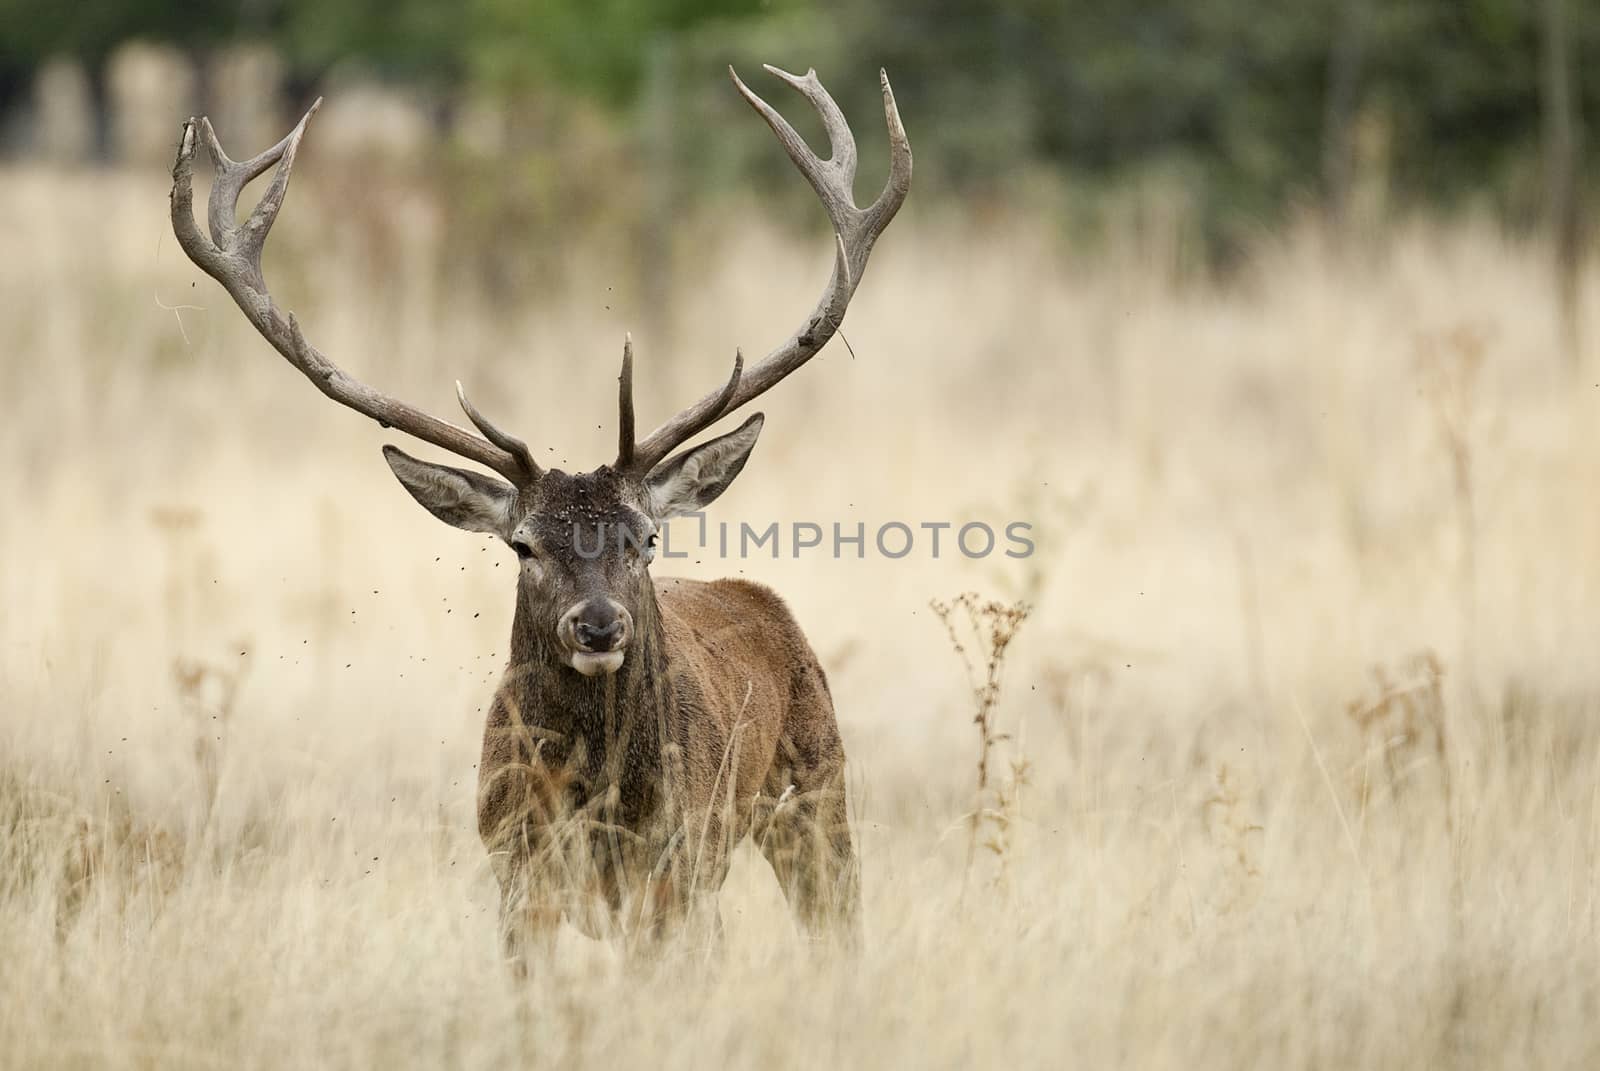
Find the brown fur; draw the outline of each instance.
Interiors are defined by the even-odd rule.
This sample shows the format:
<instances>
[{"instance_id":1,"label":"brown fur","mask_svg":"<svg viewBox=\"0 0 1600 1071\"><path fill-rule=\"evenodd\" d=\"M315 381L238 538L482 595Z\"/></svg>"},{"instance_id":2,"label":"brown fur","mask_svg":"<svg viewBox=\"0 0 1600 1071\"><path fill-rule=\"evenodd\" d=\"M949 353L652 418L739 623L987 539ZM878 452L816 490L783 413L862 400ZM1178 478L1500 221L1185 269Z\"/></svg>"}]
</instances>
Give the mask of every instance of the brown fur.
<instances>
[{"instance_id":1,"label":"brown fur","mask_svg":"<svg viewBox=\"0 0 1600 1071\"><path fill-rule=\"evenodd\" d=\"M521 562L508 668L488 714L480 772L479 827L502 891L502 925L510 953L523 964L529 937L548 937L563 916L589 934L658 935L692 915L717 926L715 903L734 845L751 834L774 868L799 920L808 932L856 933L859 896L857 867L846 816L845 757L824 672L785 604L770 590L741 580L663 580L659 592L649 570L660 520L699 508L721 493L744 466L762 424L759 414L736 431L693 448L643 477L606 466L580 475L551 470L517 488L465 470L420 462L391 447L384 451L402 484L437 517L459 527L495 533L517 552ZM600 670L576 629L579 620L622 629L605 639L606 669Z\"/></svg>"},{"instance_id":2,"label":"brown fur","mask_svg":"<svg viewBox=\"0 0 1600 1071\"><path fill-rule=\"evenodd\" d=\"M593 936L610 928L651 934L703 907L716 925L713 900L725 877L732 846L752 834L774 869L801 924L813 935L840 921L847 936L855 933L859 897L857 868L846 816L843 749L824 672L786 606L773 591L747 581L663 579L658 593L646 575L636 643L615 677L586 678L544 657L521 598L512 661L488 718L480 774L479 827L502 887L502 924L510 953L520 956L530 935L548 935L562 913Z\"/></svg>"}]
</instances>

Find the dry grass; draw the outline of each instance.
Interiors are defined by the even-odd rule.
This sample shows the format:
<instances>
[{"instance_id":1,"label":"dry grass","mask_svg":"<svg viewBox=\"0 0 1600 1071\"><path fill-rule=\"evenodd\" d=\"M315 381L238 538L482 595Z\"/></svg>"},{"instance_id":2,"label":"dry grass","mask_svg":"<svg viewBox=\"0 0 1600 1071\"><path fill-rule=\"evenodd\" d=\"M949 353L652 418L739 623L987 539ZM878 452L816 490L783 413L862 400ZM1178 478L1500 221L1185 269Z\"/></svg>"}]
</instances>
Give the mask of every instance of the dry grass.
<instances>
[{"instance_id":1,"label":"dry grass","mask_svg":"<svg viewBox=\"0 0 1600 1071\"><path fill-rule=\"evenodd\" d=\"M917 204L886 238L849 320L849 341L772 398L766 437L718 520L1033 521L1036 558L693 561L685 572L757 576L786 594L829 667L848 745L863 860L868 946L854 963L803 948L767 869L745 849L722 898L728 946L712 966L692 946L644 969L567 932L545 984L514 989L496 957L493 889L472 819L480 710L503 658L511 608L508 554L433 522L395 486L376 449L388 436L324 405L268 351L166 238L162 177L12 171L0 174L0 359L6 374L0 552L0 1062L10 1066L695 1066L1046 1065L1240 1067L1592 1066L1600 1052L1596 892L1600 869L1600 388L1566 378L1541 251L1481 225L1394 227L1377 248L1335 259L1309 229L1274 240L1228 285L1173 281L1135 244L1083 262L1059 255L1027 220L961 224ZM634 327L644 422L720 377L735 344L758 350L806 309L827 268L828 243L756 227L696 230L671 280L672 316L639 307L636 266L574 253L567 276L513 308L483 300L440 255L442 216L424 193L379 191L354 210L315 183L338 165L308 152L268 268L318 344L370 378L445 411L458 374L484 407L576 467L606 459L620 337ZM972 693L928 599L966 589L1033 608L1008 648L995 725L1026 772L1006 810L1003 881L963 883L973 786Z\"/></svg>"}]
</instances>

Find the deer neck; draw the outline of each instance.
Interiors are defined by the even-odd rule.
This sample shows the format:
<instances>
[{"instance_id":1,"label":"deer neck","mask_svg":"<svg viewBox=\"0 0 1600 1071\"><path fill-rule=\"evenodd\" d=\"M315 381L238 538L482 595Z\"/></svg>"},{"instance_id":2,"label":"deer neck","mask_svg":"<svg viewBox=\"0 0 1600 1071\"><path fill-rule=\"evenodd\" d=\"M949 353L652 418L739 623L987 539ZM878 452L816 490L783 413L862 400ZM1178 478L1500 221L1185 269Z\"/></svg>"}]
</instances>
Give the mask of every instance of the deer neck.
<instances>
[{"instance_id":1,"label":"deer neck","mask_svg":"<svg viewBox=\"0 0 1600 1071\"><path fill-rule=\"evenodd\" d=\"M634 634L621 667L612 675L584 676L566 664L548 622L548 612L531 607L529 599L519 592L510 645L511 659L507 680L528 723L589 742L590 750L609 751L626 726L628 749L656 740L663 704L670 702L671 684L664 630L654 589L647 586L634 615Z\"/></svg>"}]
</instances>

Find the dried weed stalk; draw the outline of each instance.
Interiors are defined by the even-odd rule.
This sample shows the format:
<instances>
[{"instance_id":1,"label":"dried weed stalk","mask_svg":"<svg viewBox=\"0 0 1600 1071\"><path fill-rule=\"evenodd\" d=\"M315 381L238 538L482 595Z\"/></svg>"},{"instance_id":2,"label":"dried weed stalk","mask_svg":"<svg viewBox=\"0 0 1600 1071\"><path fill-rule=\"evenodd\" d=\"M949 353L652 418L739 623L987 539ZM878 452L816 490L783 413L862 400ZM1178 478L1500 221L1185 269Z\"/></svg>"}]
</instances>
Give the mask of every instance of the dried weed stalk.
<instances>
[{"instance_id":1,"label":"dried weed stalk","mask_svg":"<svg viewBox=\"0 0 1600 1071\"><path fill-rule=\"evenodd\" d=\"M979 841L995 855L1001 866L1001 877L1010 851L1012 827L1020 812L1020 796L1029 779L1030 765L1019 752L1008 756L1006 781L991 786L991 766L997 746L1013 738L998 728L997 710L1001 693L1003 671L1009 648L1031 609L1024 601L1011 604L981 599L976 593L966 592L947 602L934 599L929 605L944 624L952 644L966 671L974 705L973 722L977 729L976 786L974 808L968 817L969 837L964 884L969 879Z\"/></svg>"},{"instance_id":2,"label":"dried weed stalk","mask_svg":"<svg viewBox=\"0 0 1600 1071\"><path fill-rule=\"evenodd\" d=\"M1389 798L1400 799L1421 767L1436 766L1447 831L1454 843L1454 794L1450 756L1450 745L1444 689L1444 665L1433 651L1423 651L1405 660L1397 674L1382 664L1372 667L1373 691L1347 704L1346 715L1368 741L1368 758L1361 763L1359 798L1363 826L1374 797L1373 755L1377 755L1383 790Z\"/></svg>"}]
</instances>

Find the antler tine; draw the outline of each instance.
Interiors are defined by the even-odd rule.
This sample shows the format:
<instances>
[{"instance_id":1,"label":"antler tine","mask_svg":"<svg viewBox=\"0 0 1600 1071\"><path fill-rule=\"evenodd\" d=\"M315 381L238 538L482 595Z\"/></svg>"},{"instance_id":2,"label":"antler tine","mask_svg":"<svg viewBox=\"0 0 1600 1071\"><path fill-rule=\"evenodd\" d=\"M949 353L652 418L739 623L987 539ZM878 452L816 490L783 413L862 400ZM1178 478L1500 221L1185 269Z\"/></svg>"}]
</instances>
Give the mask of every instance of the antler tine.
<instances>
[{"instance_id":1,"label":"antler tine","mask_svg":"<svg viewBox=\"0 0 1600 1071\"><path fill-rule=\"evenodd\" d=\"M273 301L264 279L260 261L265 242L282 206L301 139L321 103L320 97L282 141L245 162L229 159L207 118L192 118L185 123L172 173L171 218L175 235L190 260L223 286L254 327L277 351L329 398L388 427L393 427L498 472L519 486L527 486L541 475L525 444L499 431L466 403L464 393L460 395L464 408L485 439L353 379L306 340L295 317L283 313ZM208 236L201 233L193 214L192 172L199 138L204 138L216 172L208 204ZM243 225L234 224L238 199L246 185L276 164L277 170L263 195Z\"/></svg>"},{"instance_id":2,"label":"antler tine","mask_svg":"<svg viewBox=\"0 0 1600 1071\"><path fill-rule=\"evenodd\" d=\"M318 97L292 131L274 146L246 161L236 162L227 157L208 118L202 117L199 121L214 162L215 176L208 204L208 226L214 243L224 247L233 245L260 281L261 277L260 259L266 236L281 207L299 143L310 120L320 108L322 100ZM275 164L280 164L277 173L243 227L244 239L238 240L240 228L235 223L237 201L244 187Z\"/></svg>"},{"instance_id":3,"label":"antler tine","mask_svg":"<svg viewBox=\"0 0 1600 1071\"><path fill-rule=\"evenodd\" d=\"M737 364L733 380L720 392L707 395L656 430L632 452L633 466L646 472L685 441L723 415L748 403L803 365L827 343L838 330L877 239L892 220L908 195L912 171L912 153L886 73L879 71L891 155L890 172L882 192L865 210L855 204L852 190L858 156L854 137L840 109L811 69L801 77L768 65L765 69L805 96L818 112L830 142L830 159L820 159L780 113L747 87L730 65L729 74L737 90L772 130L790 158L816 192L835 231L835 262L832 276L812 312L788 340L767 354L743 376Z\"/></svg>"},{"instance_id":4,"label":"antler tine","mask_svg":"<svg viewBox=\"0 0 1600 1071\"><path fill-rule=\"evenodd\" d=\"M857 165L857 150L854 137L839 107L817 78L814 69L809 69L804 77L797 76L771 65L763 65L765 70L784 81L810 101L822 120L830 145L830 159L822 160L814 153L783 116L747 87L730 65L729 71L738 91L769 125L792 160L827 206L831 217L837 211L846 216L859 214L853 203L852 187Z\"/></svg>"},{"instance_id":5,"label":"antler tine","mask_svg":"<svg viewBox=\"0 0 1600 1071\"><path fill-rule=\"evenodd\" d=\"M911 149L886 72L880 68L880 83L891 155L891 168L883 189L866 211L873 234L880 234L897 213L909 192L913 166Z\"/></svg>"},{"instance_id":6,"label":"antler tine","mask_svg":"<svg viewBox=\"0 0 1600 1071\"><path fill-rule=\"evenodd\" d=\"M662 461L678 445L707 428L727 412L742 381L744 363L742 351L737 349L731 376L720 391L706 396L694 405L682 411L655 432L642 444L635 444L633 438L634 423L631 388L632 357L631 340L625 347L621 393L621 443L615 468L643 476Z\"/></svg>"},{"instance_id":7,"label":"antler tine","mask_svg":"<svg viewBox=\"0 0 1600 1071\"><path fill-rule=\"evenodd\" d=\"M490 443L511 455L517 460L522 476L536 480L542 473L525 442L505 432L480 413L468 399L461 381L457 380L455 384L458 402L468 418Z\"/></svg>"},{"instance_id":8,"label":"antler tine","mask_svg":"<svg viewBox=\"0 0 1600 1071\"><path fill-rule=\"evenodd\" d=\"M631 333L626 333L621 370L619 377L619 448L615 468L619 471L628 471L634 463L635 436L635 418L632 391L633 357Z\"/></svg>"}]
</instances>

